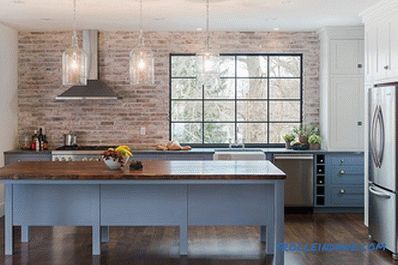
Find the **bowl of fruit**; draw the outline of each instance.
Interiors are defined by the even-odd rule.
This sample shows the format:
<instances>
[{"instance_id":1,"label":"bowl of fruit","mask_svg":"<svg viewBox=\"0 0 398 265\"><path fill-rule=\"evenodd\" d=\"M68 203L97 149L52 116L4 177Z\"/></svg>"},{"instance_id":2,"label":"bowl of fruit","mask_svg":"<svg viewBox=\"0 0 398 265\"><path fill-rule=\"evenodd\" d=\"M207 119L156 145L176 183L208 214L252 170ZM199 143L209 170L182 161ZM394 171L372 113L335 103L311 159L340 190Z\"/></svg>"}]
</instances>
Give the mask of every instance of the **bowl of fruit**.
<instances>
[{"instance_id":1,"label":"bowl of fruit","mask_svg":"<svg viewBox=\"0 0 398 265\"><path fill-rule=\"evenodd\" d=\"M103 154L103 160L107 167L112 170L117 170L127 165L129 158L133 156L131 150L128 146L124 145L116 148L110 148L106 151Z\"/></svg>"}]
</instances>

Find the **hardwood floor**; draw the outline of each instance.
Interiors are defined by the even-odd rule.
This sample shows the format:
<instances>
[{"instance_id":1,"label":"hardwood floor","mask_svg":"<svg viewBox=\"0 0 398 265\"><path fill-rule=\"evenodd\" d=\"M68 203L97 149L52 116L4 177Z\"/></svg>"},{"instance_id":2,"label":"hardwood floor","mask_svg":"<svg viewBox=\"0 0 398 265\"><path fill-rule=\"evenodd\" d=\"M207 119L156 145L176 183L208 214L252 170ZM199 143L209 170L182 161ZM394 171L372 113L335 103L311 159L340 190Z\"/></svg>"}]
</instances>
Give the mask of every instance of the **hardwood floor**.
<instances>
[{"instance_id":1,"label":"hardwood floor","mask_svg":"<svg viewBox=\"0 0 398 265\"><path fill-rule=\"evenodd\" d=\"M191 227L189 231L189 256L181 258L178 254L178 229L173 227L148 227L128 228L120 227L111 229L110 242L102 245L102 257L91 257L91 229L84 227L32 227L30 235L30 243L19 243L20 230L16 229L14 236L16 241L14 256L4 257L3 232L0 233L1 247L0 261L7 265L25 265L30 264L47 265L67 265L82 264L98 265L102 264L111 265L172 265L258 265L271 264L272 257L264 255L264 245L259 242L259 229L255 227ZM285 242L316 243L368 243L367 236L367 229L362 223L363 218L361 214L290 214L286 216ZM392 261L390 253L379 251L375 252L341 252L319 253L285 252L285 265L339 265L358 264L381 265L398 264ZM3 227L3 218L0 224Z\"/></svg>"}]
</instances>

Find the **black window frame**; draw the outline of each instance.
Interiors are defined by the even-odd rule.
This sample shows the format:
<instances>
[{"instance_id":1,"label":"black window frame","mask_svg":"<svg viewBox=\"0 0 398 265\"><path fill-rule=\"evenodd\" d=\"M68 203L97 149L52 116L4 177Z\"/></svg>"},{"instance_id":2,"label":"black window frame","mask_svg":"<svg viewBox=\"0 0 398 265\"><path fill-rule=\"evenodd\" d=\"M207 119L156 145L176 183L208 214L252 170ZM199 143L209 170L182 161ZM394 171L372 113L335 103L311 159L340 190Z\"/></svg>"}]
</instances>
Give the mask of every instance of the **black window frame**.
<instances>
[{"instance_id":1,"label":"black window frame","mask_svg":"<svg viewBox=\"0 0 398 265\"><path fill-rule=\"evenodd\" d=\"M303 84L304 78L303 71L303 53L223 53L219 56L235 56L235 77L220 77L223 79L234 79L235 83L235 98L231 99L205 99L204 88L202 88L202 95L201 99L180 99L183 101L196 101L200 100L202 104L202 118L201 122L190 122L201 124L202 128L202 143L180 143L194 147L222 148L229 147L227 143L218 144L214 143L204 143L204 124L209 123L229 123L234 124L235 138L237 134L237 123L267 123L267 143L245 143L245 147L264 148L283 147L285 143L269 143L270 139L269 133L270 131L270 124L275 123L281 124L286 123L292 123L297 124L297 121L270 121L270 113L269 108L270 102L281 101L293 101L300 102L300 119L299 124L303 126ZM237 56L267 56L267 78L249 77L237 77ZM300 77L270 77L270 68L269 57L273 56L300 57ZM220 121L204 121L204 106L206 101L230 101L235 103L235 117L234 121L228 121L224 122ZM237 101L267 101L267 122L239 121L237 119ZM254 99L237 99L237 79L267 79L267 98L258 100ZM300 99L270 99L270 79L300 79ZM169 140L172 140L172 127L173 123L191 123L189 122L172 122L172 101L178 101L178 99L172 99L172 79L190 79L195 77L172 77L172 60L173 56L196 56L196 53L170 53L169 56Z\"/></svg>"}]
</instances>

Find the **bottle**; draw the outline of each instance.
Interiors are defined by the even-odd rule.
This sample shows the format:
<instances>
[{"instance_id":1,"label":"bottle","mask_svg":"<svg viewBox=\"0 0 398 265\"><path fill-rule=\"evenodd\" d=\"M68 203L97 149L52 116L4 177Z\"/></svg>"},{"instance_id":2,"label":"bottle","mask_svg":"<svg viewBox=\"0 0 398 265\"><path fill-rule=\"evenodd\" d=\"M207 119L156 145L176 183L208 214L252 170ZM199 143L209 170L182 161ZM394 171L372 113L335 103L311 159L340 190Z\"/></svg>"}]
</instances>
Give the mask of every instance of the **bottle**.
<instances>
[{"instance_id":1,"label":"bottle","mask_svg":"<svg viewBox=\"0 0 398 265\"><path fill-rule=\"evenodd\" d=\"M43 129L41 128L39 128L39 133L38 138L39 146L38 150L41 151L43 150L44 137L43 133ZM37 148L36 149L37 151Z\"/></svg>"},{"instance_id":2,"label":"bottle","mask_svg":"<svg viewBox=\"0 0 398 265\"><path fill-rule=\"evenodd\" d=\"M36 149L36 141L38 138L37 134L37 130L34 130L34 135L32 136L31 149L31 150L35 151Z\"/></svg>"},{"instance_id":3,"label":"bottle","mask_svg":"<svg viewBox=\"0 0 398 265\"><path fill-rule=\"evenodd\" d=\"M48 150L48 143L46 135L44 133L43 140L43 150Z\"/></svg>"},{"instance_id":4,"label":"bottle","mask_svg":"<svg viewBox=\"0 0 398 265\"><path fill-rule=\"evenodd\" d=\"M39 152L40 150L40 143L37 137L35 142L36 152Z\"/></svg>"}]
</instances>

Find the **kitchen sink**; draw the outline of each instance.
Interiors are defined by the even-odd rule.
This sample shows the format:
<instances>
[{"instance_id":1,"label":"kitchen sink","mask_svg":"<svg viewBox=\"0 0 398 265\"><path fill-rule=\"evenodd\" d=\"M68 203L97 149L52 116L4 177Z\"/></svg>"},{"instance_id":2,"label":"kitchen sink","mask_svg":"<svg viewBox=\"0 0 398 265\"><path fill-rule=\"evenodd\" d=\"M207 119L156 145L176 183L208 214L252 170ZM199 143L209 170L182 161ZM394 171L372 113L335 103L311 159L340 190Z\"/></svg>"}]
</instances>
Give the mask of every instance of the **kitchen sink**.
<instances>
[{"instance_id":1,"label":"kitchen sink","mask_svg":"<svg viewBox=\"0 0 398 265\"><path fill-rule=\"evenodd\" d=\"M266 158L264 151L262 149L250 148L221 148L219 149L215 149L215 152L213 158L215 160L265 160Z\"/></svg>"},{"instance_id":2,"label":"kitchen sink","mask_svg":"<svg viewBox=\"0 0 398 265\"><path fill-rule=\"evenodd\" d=\"M259 148L217 148L216 147L215 152L263 152L263 149Z\"/></svg>"}]
</instances>

